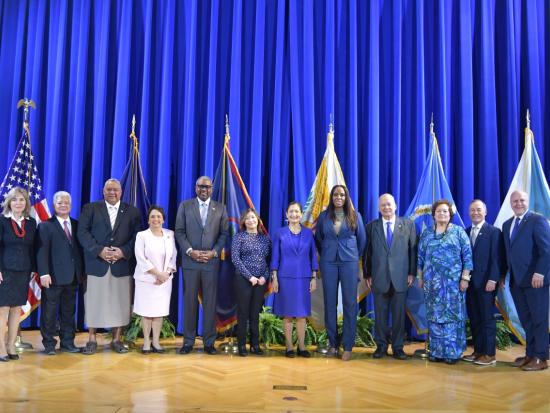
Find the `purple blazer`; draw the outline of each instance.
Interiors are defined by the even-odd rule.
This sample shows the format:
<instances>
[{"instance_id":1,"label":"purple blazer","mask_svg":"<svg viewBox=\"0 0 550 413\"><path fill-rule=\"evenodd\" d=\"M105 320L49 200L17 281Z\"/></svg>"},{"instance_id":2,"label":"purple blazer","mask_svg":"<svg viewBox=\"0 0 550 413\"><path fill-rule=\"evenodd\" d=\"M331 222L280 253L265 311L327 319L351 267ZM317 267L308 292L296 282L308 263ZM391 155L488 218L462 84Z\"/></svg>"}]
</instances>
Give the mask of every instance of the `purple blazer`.
<instances>
[{"instance_id":1,"label":"purple blazer","mask_svg":"<svg viewBox=\"0 0 550 413\"><path fill-rule=\"evenodd\" d=\"M273 245L271 265L271 270L276 270L279 277L296 278L311 278L312 272L318 270L317 252L313 235L311 230L302 226L301 234L297 235L292 234L288 226L279 229L275 234L273 238Z\"/></svg>"}]
</instances>

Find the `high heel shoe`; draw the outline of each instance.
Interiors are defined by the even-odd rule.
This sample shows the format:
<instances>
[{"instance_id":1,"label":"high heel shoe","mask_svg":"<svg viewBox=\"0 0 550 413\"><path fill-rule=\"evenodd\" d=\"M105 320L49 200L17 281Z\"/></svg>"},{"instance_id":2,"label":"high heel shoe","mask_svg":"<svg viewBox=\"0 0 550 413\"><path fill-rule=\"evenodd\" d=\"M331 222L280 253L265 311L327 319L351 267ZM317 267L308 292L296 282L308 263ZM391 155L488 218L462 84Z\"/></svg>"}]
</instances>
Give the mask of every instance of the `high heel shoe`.
<instances>
[{"instance_id":1,"label":"high heel shoe","mask_svg":"<svg viewBox=\"0 0 550 413\"><path fill-rule=\"evenodd\" d=\"M143 347L142 346L141 353L147 355L145 354L149 354L151 353L151 349L146 349Z\"/></svg>"},{"instance_id":2,"label":"high heel shoe","mask_svg":"<svg viewBox=\"0 0 550 413\"><path fill-rule=\"evenodd\" d=\"M8 353L8 358L11 360L19 360L20 358L18 354L12 354Z\"/></svg>"},{"instance_id":3,"label":"high heel shoe","mask_svg":"<svg viewBox=\"0 0 550 413\"><path fill-rule=\"evenodd\" d=\"M0 356L0 362L9 362L10 360L8 355L4 356Z\"/></svg>"},{"instance_id":4,"label":"high heel shoe","mask_svg":"<svg viewBox=\"0 0 550 413\"><path fill-rule=\"evenodd\" d=\"M165 353L165 349L161 347L158 348L153 345L151 347L151 351L154 353L163 354Z\"/></svg>"}]
</instances>

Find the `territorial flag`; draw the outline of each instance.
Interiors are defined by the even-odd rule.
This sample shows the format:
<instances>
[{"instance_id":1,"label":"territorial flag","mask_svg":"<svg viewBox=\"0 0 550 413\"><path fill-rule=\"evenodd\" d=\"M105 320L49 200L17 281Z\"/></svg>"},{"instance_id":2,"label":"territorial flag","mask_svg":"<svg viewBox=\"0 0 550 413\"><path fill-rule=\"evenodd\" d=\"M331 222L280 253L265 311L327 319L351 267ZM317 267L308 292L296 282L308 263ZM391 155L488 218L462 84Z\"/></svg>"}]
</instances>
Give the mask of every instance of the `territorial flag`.
<instances>
[{"instance_id":1,"label":"territorial flag","mask_svg":"<svg viewBox=\"0 0 550 413\"><path fill-rule=\"evenodd\" d=\"M29 122L26 119L23 124L23 134L18 144L10 166L0 187L0 199L4 200L8 192L14 187L19 187L24 189L28 192L31 206L31 216L39 223L50 218L50 213L37 167L37 161L32 152L31 148ZM33 273L29 285L27 300L26 304L21 308L21 321L27 318L34 309L40 304L41 296L40 280L38 273Z\"/></svg>"},{"instance_id":2,"label":"territorial flag","mask_svg":"<svg viewBox=\"0 0 550 413\"><path fill-rule=\"evenodd\" d=\"M319 214L328 207L331 189L336 185L341 185L346 186L344 176L337 156L334 147L334 131L332 122L330 122L327 137L327 147L305 205L302 220L303 225L315 231L316 224ZM318 283L317 288L312 294L312 311L310 320L316 329L320 329L324 328L324 318L323 287L322 283ZM362 281L358 286L358 301L362 300L368 293L365 285ZM339 288L338 311L339 315L343 313L341 291Z\"/></svg>"},{"instance_id":3,"label":"territorial flag","mask_svg":"<svg viewBox=\"0 0 550 413\"><path fill-rule=\"evenodd\" d=\"M218 293L216 311L216 325L218 332L223 332L232 327L236 322L236 306L233 281L235 269L231 259L231 246L233 238L239 231L239 222L242 211L248 208L255 209L231 152L229 143L230 139L229 125L226 120L224 145L221 157L214 177L212 199L225 205L228 215L229 233L220 258L220 266L218 278ZM267 235L267 232L260 219L260 227Z\"/></svg>"},{"instance_id":4,"label":"territorial flag","mask_svg":"<svg viewBox=\"0 0 550 413\"><path fill-rule=\"evenodd\" d=\"M501 229L504 222L513 216L513 211L510 204L510 198L513 191L518 190L526 192L529 196L529 209L542 215L550 221L550 190L536 148L534 141L534 135L530 127L529 110L527 113L527 125L525 129L525 143L524 150L505 199L504 200L494 225ZM514 335L525 345L525 332L522 327L509 289L499 290L497 296L497 305L500 311ZM509 274L507 274L506 279L509 286Z\"/></svg>"},{"instance_id":5,"label":"territorial flag","mask_svg":"<svg viewBox=\"0 0 550 413\"><path fill-rule=\"evenodd\" d=\"M430 124L430 135L429 152L426 163L423 170L417 191L412 201L405 214L406 217L414 221L416 226L417 232L420 235L425 228L433 225L433 219L431 213L431 209L434 202L440 199L446 199L452 203L454 215L451 223L464 227L463 222L457 210L447 181L444 172L436 136L434 130L433 119ZM419 288L417 280L408 290L406 303L407 309L407 313L419 334L423 334L427 333L427 324L426 311L423 291Z\"/></svg>"},{"instance_id":6,"label":"territorial flag","mask_svg":"<svg viewBox=\"0 0 550 413\"><path fill-rule=\"evenodd\" d=\"M141 165L138 141L137 135L135 133L135 114L132 120L132 131L129 136L132 141L132 145L130 149L129 158L124 170L121 180L122 194L122 201L134 206L139 210L142 216L142 225L147 227L147 213L151 204L148 195Z\"/></svg>"}]
</instances>

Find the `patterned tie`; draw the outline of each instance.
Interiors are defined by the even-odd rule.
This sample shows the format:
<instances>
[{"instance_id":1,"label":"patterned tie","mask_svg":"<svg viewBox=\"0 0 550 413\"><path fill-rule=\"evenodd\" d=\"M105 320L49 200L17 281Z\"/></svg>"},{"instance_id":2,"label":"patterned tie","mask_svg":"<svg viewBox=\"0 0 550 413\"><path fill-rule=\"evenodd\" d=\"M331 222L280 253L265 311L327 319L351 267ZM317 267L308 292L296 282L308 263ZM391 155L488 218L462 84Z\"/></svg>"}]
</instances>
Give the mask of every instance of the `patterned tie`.
<instances>
[{"instance_id":1,"label":"patterned tie","mask_svg":"<svg viewBox=\"0 0 550 413\"><path fill-rule=\"evenodd\" d=\"M68 226L68 221L64 221L64 231L70 243L72 243L72 238L71 233Z\"/></svg>"},{"instance_id":2,"label":"patterned tie","mask_svg":"<svg viewBox=\"0 0 550 413\"><path fill-rule=\"evenodd\" d=\"M519 229L520 219L521 221L520 217L517 217L511 234L511 240L513 240L516 234L518 227Z\"/></svg>"},{"instance_id":3,"label":"patterned tie","mask_svg":"<svg viewBox=\"0 0 550 413\"><path fill-rule=\"evenodd\" d=\"M206 225L208 209L207 211L207 205L204 201L201 205L200 214L203 228Z\"/></svg>"},{"instance_id":4,"label":"patterned tie","mask_svg":"<svg viewBox=\"0 0 550 413\"><path fill-rule=\"evenodd\" d=\"M477 226L473 226L471 232L471 243L473 247L475 244L476 239L478 234L478 228Z\"/></svg>"},{"instance_id":5,"label":"patterned tie","mask_svg":"<svg viewBox=\"0 0 550 413\"><path fill-rule=\"evenodd\" d=\"M386 235L386 239L388 247L389 248L391 248L392 241L393 237L393 233L391 227L391 222L387 222L386 224L387 228Z\"/></svg>"}]
</instances>

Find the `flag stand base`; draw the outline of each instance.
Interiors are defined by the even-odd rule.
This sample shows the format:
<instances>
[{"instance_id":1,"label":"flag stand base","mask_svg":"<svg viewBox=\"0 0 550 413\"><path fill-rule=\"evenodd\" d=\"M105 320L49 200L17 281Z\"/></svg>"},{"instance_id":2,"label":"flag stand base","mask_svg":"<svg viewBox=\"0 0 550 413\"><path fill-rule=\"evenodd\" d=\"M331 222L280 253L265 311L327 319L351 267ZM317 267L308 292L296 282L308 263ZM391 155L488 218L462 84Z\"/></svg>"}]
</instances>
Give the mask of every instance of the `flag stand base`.
<instances>
[{"instance_id":1,"label":"flag stand base","mask_svg":"<svg viewBox=\"0 0 550 413\"><path fill-rule=\"evenodd\" d=\"M23 352L24 350L33 349L33 348L32 344L25 342L23 342L21 337L19 334L16 338L15 345L17 353L18 352Z\"/></svg>"},{"instance_id":2,"label":"flag stand base","mask_svg":"<svg viewBox=\"0 0 550 413\"><path fill-rule=\"evenodd\" d=\"M328 346L324 346L318 345L316 351L318 353L325 355L328 353L329 348Z\"/></svg>"},{"instance_id":3,"label":"flag stand base","mask_svg":"<svg viewBox=\"0 0 550 413\"><path fill-rule=\"evenodd\" d=\"M238 353L238 345L234 342L233 337L229 337L229 341L227 342L221 343L218 348L222 352L229 354L234 354Z\"/></svg>"},{"instance_id":4,"label":"flag stand base","mask_svg":"<svg viewBox=\"0 0 550 413\"><path fill-rule=\"evenodd\" d=\"M420 358L423 359L428 359L430 354L430 352L428 346L428 335L426 335L425 345L424 349L419 349L414 352L414 357Z\"/></svg>"}]
</instances>

